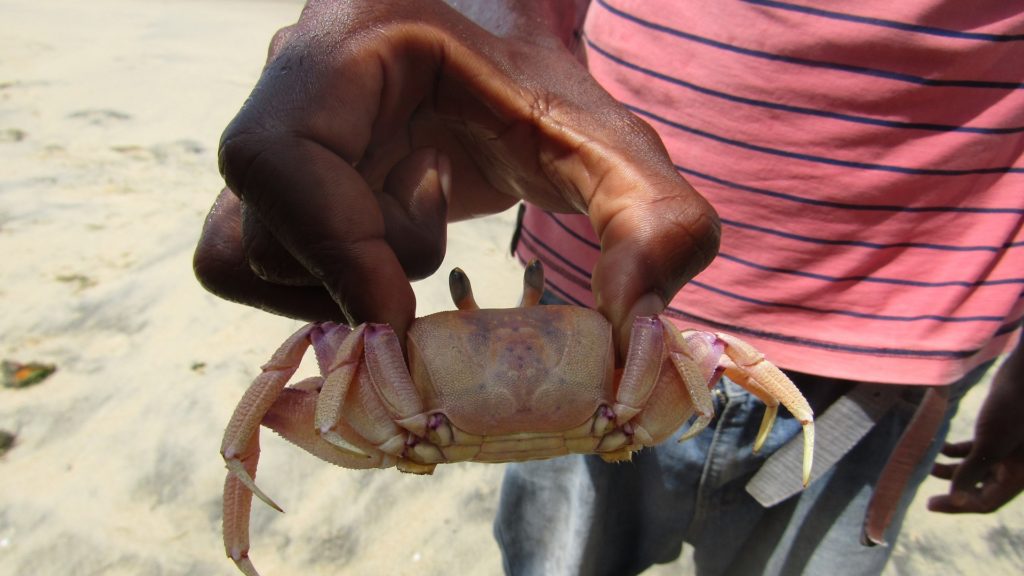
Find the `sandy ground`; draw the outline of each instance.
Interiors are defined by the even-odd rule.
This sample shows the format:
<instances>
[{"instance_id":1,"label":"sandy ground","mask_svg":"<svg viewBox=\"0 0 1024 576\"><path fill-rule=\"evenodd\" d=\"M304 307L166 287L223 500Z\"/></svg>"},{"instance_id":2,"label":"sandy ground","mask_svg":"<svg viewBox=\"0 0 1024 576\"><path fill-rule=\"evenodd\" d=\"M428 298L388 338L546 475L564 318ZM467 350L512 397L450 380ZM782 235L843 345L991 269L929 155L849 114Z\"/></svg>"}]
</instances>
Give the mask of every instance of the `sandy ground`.
<instances>
[{"instance_id":1,"label":"sandy ground","mask_svg":"<svg viewBox=\"0 0 1024 576\"><path fill-rule=\"evenodd\" d=\"M59 371L41 385L21 390L0 389L0 428L18 434L14 448L0 459L0 575L233 574L220 542L220 493L224 472L218 453L221 432L236 401L267 355L299 324L224 302L202 291L191 274L191 254L206 210L220 185L215 158L218 135L244 99L261 67L265 46L275 29L296 19L301 3L294 1L0 0L0 357L57 363ZM288 510L283 516L259 505L254 516L254 559L266 574L500 574L499 556L489 533L502 467L454 464L425 479L389 471L351 473L319 462L267 434L260 484ZM949 518L926 513L922 498L917 501L887 574L1018 574L1024 572L1024 501L988 517ZM486 306L511 306L519 295L520 271L506 251L512 216L508 215L453 227L445 270L459 264L474 278L477 295ZM449 308L444 275L416 284L421 313ZM653 574L687 573L685 556L678 564L654 568ZM969 417L956 423L956 437L969 435ZM968 399L970 413L982 397L979 390ZM925 494L942 490L936 482L925 487Z\"/></svg>"}]
</instances>

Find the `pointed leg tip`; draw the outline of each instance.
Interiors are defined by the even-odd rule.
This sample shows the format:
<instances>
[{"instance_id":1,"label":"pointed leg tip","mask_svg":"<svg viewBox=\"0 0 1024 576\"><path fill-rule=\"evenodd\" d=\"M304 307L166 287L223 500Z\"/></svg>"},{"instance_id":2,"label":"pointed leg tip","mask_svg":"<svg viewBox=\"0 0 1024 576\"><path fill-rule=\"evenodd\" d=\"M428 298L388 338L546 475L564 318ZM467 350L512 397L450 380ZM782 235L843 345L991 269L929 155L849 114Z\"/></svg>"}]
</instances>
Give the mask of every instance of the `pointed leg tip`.
<instances>
[{"instance_id":1,"label":"pointed leg tip","mask_svg":"<svg viewBox=\"0 0 1024 576\"><path fill-rule=\"evenodd\" d=\"M687 430L681 435L677 441L680 444L695 437L703 431L709 424L713 418L713 413L711 414L701 414L688 430Z\"/></svg>"},{"instance_id":2,"label":"pointed leg tip","mask_svg":"<svg viewBox=\"0 0 1024 576\"><path fill-rule=\"evenodd\" d=\"M261 576L247 556L236 558L232 555L232 559L241 572L247 576Z\"/></svg>"},{"instance_id":3,"label":"pointed leg tip","mask_svg":"<svg viewBox=\"0 0 1024 576\"><path fill-rule=\"evenodd\" d=\"M767 438L767 434L763 437L756 438L754 444L752 448L752 453L756 455L760 453L763 448Z\"/></svg>"},{"instance_id":4,"label":"pointed leg tip","mask_svg":"<svg viewBox=\"0 0 1024 576\"><path fill-rule=\"evenodd\" d=\"M803 486L805 489L809 484L811 477L813 465L814 439L814 425L813 421L806 421L802 423L804 437L803 472L802 476Z\"/></svg>"},{"instance_id":5,"label":"pointed leg tip","mask_svg":"<svg viewBox=\"0 0 1024 576\"><path fill-rule=\"evenodd\" d=\"M778 405L767 405L760 427L753 446L753 453L758 454L763 447L774 426L778 410Z\"/></svg>"},{"instance_id":6,"label":"pointed leg tip","mask_svg":"<svg viewBox=\"0 0 1024 576\"><path fill-rule=\"evenodd\" d=\"M225 459L227 469L247 488L256 496L266 504L281 513L285 511L258 487L252 477L244 467L240 460L233 458L229 459Z\"/></svg>"}]
</instances>

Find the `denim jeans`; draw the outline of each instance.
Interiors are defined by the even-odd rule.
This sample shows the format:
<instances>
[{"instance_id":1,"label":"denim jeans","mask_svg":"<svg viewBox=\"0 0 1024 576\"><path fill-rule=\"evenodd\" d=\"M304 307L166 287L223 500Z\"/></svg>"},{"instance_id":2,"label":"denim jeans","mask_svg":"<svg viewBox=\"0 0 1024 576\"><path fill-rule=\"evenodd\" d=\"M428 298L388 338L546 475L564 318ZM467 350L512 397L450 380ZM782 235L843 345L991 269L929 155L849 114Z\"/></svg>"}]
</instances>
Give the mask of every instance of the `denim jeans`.
<instances>
[{"instance_id":1,"label":"denim jeans","mask_svg":"<svg viewBox=\"0 0 1024 576\"><path fill-rule=\"evenodd\" d=\"M715 421L696 437L681 444L671 440L636 454L630 463L609 464L594 456L574 456L508 465L503 484L495 531L507 575L628 575L641 573L653 564L671 562L680 554L683 542L692 544L698 575L880 574L888 559L892 546L865 547L859 541L873 485L916 408L920 391L907 386L909 399L899 401L836 465L802 492L773 507L765 509L745 491L745 485L768 456L802 431L800 426L784 408L759 455L750 451L765 407L758 399L725 377L714 387ZM949 429L949 424L964 393L983 376L991 362L952 385L949 407L941 430L912 477L886 538L894 543L907 508L921 482L925 479Z\"/></svg>"}]
</instances>

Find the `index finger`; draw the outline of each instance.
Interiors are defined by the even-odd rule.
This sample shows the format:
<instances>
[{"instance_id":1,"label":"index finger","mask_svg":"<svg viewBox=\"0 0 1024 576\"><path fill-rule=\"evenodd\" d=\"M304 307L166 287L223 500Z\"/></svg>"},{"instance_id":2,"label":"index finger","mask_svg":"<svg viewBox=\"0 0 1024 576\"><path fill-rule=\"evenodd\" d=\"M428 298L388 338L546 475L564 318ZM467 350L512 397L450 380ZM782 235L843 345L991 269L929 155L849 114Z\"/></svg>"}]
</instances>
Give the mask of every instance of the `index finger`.
<instances>
[{"instance_id":1,"label":"index finger","mask_svg":"<svg viewBox=\"0 0 1024 576\"><path fill-rule=\"evenodd\" d=\"M316 278L321 281L351 323L369 321L389 323L400 334L404 333L415 313L415 297L402 267L387 242L383 217L371 190L351 165L332 151L306 138L284 134L271 134L258 144L225 138L221 152L229 185L257 210L264 222L287 250ZM243 169L234 167L232 162L253 157Z\"/></svg>"},{"instance_id":2,"label":"index finger","mask_svg":"<svg viewBox=\"0 0 1024 576\"><path fill-rule=\"evenodd\" d=\"M320 46L323 37L291 31L286 43L274 45L273 54L249 100L224 133L220 149L221 170L230 188L258 213L260 219L285 249L321 282L352 324L370 321L390 324L399 335L403 334L415 315L415 297L403 268L387 240L384 217L372 190L355 166L365 158L373 138L383 130L397 130L429 88L436 57L430 49L384 56L388 44L379 39L364 46L357 37L347 46Z\"/></svg>"}]
</instances>

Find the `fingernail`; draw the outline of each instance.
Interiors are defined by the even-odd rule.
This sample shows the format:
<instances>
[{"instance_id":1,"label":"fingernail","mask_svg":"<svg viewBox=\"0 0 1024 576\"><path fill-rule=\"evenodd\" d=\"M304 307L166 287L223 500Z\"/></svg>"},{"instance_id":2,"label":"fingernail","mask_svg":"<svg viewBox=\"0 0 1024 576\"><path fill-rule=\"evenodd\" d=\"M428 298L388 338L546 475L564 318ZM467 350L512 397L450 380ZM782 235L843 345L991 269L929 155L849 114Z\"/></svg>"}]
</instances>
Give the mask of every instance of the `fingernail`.
<instances>
[{"instance_id":1,"label":"fingernail","mask_svg":"<svg viewBox=\"0 0 1024 576\"><path fill-rule=\"evenodd\" d=\"M638 299L634 304L627 315L626 320L630 321L638 317L653 316L663 312L666 306L665 302L656 294L652 293L648 293Z\"/></svg>"}]
</instances>

